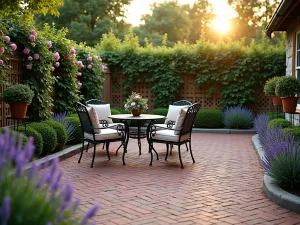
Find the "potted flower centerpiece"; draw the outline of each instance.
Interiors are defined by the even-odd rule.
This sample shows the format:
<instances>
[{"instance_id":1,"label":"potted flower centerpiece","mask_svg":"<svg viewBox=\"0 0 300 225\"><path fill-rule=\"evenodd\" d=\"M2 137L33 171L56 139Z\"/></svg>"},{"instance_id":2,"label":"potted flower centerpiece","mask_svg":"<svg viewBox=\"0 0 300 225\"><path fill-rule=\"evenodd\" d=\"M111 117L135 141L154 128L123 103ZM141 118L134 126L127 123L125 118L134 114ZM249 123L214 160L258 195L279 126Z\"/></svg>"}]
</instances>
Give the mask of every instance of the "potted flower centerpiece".
<instances>
[{"instance_id":1,"label":"potted flower centerpiece","mask_svg":"<svg viewBox=\"0 0 300 225\"><path fill-rule=\"evenodd\" d=\"M15 118L22 118L26 116L27 108L27 107L31 102L34 95L34 93L30 88L28 85L22 84L13 84L15 85L11 85L3 92L2 97L3 101L7 102L10 106L11 116Z\"/></svg>"},{"instance_id":2,"label":"potted flower centerpiece","mask_svg":"<svg viewBox=\"0 0 300 225\"><path fill-rule=\"evenodd\" d=\"M148 109L148 105L147 103L148 99L144 98L142 98L140 94L135 92L131 92L133 93L127 98L124 106L125 110L130 112L134 115L132 116L138 116L143 112L141 111L146 110Z\"/></svg>"},{"instance_id":3,"label":"potted flower centerpiece","mask_svg":"<svg viewBox=\"0 0 300 225\"><path fill-rule=\"evenodd\" d=\"M297 105L297 102L299 98L295 96L299 93L300 93L300 80L299 80L292 76L283 76L285 77L280 77L275 88L275 91L276 95L282 97L283 111L287 113L294 113L296 109Z\"/></svg>"},{"instance_id":4,"label":"potted flower centerpiece","mask_svg":"<svg viewBox=\"0 0 300 225\"><path fill-rule=\"evenodd\" d=\"M273 105L282 105L282 98L281 100L280 96L276 96L275 90L277 83L280 78L281 77L274 77L269 79L265 82L264 89L265 95L270 96L272 96L272 99Z\"/></svg>"}]
</instances>

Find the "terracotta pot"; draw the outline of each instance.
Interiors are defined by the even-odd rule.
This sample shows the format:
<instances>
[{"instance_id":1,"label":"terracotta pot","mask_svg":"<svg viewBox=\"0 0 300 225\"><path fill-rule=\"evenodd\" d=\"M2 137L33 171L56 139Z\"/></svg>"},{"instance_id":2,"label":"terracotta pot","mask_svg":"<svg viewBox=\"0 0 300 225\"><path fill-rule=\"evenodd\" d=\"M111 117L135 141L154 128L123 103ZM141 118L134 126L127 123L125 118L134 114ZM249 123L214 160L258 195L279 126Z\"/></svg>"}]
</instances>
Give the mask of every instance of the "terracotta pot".
<instances>
[{"instance_id":1,"label":"terracotta pot","mask_svg":"<svg viewBox=\"0 0 300 225\"><path fill-rule=\"evenodd\" d=\"M140 116L141 112L142 114L142 109L138 110L133 109L131 112L133 115L134 116Z\"/></svg>"},{"instance_id":2,"label":"terracotta pot","mask_svg":"<svg viewBox=\"0 0 300 225\"><path fill-rule=\"evenodd\" d=\"M10 107L11 115L11 117L18 118L24 118L26 116L27 108L28 104L26 103L9 103Z\"/></svg>"},{"instance_id":3,"label":"terracotta pot","mask_svg":"<svg viewBox=\"0 0 300 225\"><path fill-rule=\"evenodd\" d=\"M282 105L282 99L278 96L272 96L272 99L273 105Z\"/></svg>"},{"instance_id":4,"label":"terracotta pot","mask_svg":"<svg viewBox=\"0 0 300 225\"><path fill-rule=\"evenodd\" d=\"M296 110L297 104L297 100L298 102L299 97L281 97L282 99L283 111L286 113L294 113Z\"/></svg>"}]
</instances>

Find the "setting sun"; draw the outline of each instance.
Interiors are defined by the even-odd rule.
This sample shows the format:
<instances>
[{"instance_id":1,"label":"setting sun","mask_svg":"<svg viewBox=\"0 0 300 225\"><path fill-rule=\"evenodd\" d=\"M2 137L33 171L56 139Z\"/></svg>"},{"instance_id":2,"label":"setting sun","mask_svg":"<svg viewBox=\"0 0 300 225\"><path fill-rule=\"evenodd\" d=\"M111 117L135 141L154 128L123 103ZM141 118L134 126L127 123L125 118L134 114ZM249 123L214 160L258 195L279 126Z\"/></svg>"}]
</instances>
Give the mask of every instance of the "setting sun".
<instances>
[{"instance_id":1,"label":"setting sun","mask_svg":"<svg viewBox=\"0 0 300 225\"><path fill-rule=\"evenodd\" d=\"M231 27L228 18L224 17L216 17L218 18L214 19L212 26L212 28L216 31L220 33L225 33L229 31Z\"/></svg>"}]
</instances>

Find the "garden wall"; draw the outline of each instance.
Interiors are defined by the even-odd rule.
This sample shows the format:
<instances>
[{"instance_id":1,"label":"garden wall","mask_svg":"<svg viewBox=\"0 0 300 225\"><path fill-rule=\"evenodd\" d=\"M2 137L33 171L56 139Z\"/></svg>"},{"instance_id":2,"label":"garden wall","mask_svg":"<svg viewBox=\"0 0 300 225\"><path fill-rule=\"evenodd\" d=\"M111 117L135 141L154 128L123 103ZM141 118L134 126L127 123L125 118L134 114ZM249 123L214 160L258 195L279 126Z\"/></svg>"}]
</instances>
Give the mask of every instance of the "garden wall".
<instances>
[{"instance_id":1,"label":"garden wall","mask_svg":"<svg viewBox=\"0 0 300 225\"><path fill-rule=\"evenodd\" d=\"M216 94L210 96L207 91L211 87L203 85L200 87L195 86L195 76L186 74L181 76L184 82L179 91L180 95L177 100L185 99L194 103L199 102L202 109L221 109L220 102L221 98L220 91L220 85L217 85L215 92ZM121 72L105 72L104 91L104 100L108 102L115 107L119 107L123 108L123 105L128 95L123 87L126 80L126 76ZM271 98L264 94L262 85L257 85L255 89L255 97L256 99L255 103L249 106L255 113L262 112L274 111L277 110L273 108ZM142 82L135 85L135 86L132 90L137 92L141 94L143 98L148 98L149 111L153 109L154 103L154 95L151 90L151 82Z\"/></svg>"}]
</instances>

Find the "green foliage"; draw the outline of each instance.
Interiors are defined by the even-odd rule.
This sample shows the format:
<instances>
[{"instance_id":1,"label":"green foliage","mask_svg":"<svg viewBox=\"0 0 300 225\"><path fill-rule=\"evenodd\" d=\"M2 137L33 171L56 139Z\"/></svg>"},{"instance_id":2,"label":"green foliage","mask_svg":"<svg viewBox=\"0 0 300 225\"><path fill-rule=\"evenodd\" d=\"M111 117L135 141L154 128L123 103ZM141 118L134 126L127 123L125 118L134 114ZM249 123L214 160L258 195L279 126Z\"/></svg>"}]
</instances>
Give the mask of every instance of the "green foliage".
<instances>
[{"instance_id":1,"label":"green foliage","mask_svg":"<svg viewBox=\"0 0 300 225\"><path fill-rule=\"evenodd\" d=\"M219 128L224 127L223 123L222 122L222 116L223 118L222 112L221 110L203 109L197 113L196 118L194 123L195 127L200 128Z\"/></svg>"},{"instance_id":2,"label":"green foliage","mask_svg":"<svg viewBox=\"0 0 300 225\"><path fill-rule=\"evenodd\" d=\"M56 79L54 89L55 94L54 103L54 112L57 113L66 112L70 112L74 111L73 105L80 100L79 96L79 92L77 84L78 82L77 77L78 67L76 66L77 60L76 62L75 54L71 54L70 50L75 47L74 41L68 40L66 37L67 33L66 29L57 30L54 26L50 27L49 25L45 24L43 31L39 33L44 36L47 40L51 40L53 46L49 49L53 54L57 52L60 54L59 65L57 68L54 61L52 67L55 69L52 73Z\"/></svg>"},{"instance_id":3,"label":"green foliage","mask_svg":"<svg viewBox=\"0 0 300 225\"><path fill-rule=\"evenodd\" d=\"M294 126L296 127L288 128L284 128L283 130L287 133L292 133L292 134L294 138L294 140L299 141L300 141L300 127L298 126Z\"/></svg>"},{"instance_id":4,"label":"green foliage","mask_svg":"<svg viewBox=\"0 0 300 225\"><path fill-rule=\"evenodd\" d=\"M9 86L6 90L3 91L2 97L3 95L3 100L8 103L25 103L30 104L34 95L34 93L30 88L28 85L22 84L17 84Z\"/></svg>"},{"instance_id":5,"label":"green foliage","mask_svg":"<svg viewBox=\"0 0 300 225\"><path fill-rule=\"evenodd\" d=\"M111 107L111 113L112 111L112 110L116 110L120 112L122 114L128 114L128 113L125 109L118 107Z\"/></svg>"},{"instance_id":6,"label":"green foliage","mask_svg":"<svg viewBox=\"0 0 300 225\"><path fill-rule=\"evenodd\" d=\"M71 114L66 117L73 117L78 118L78 114L76 113L72 114Z\"/></svg>"},{"instance_id":7,"label":"green foliage","mask_svg":"<svg viewBox=\"0 0 300 225\"><path fill-rule=\"evenodd\" d=\"M81 75L78 79L81 81L82 85L80 89L80 91L83 96L84 100L95 99L102 99L103 84L104 78L103 74L101 71L103 67L101 61L95 53L95 50L91 48L84 45L78 45L77 44L76 49L77 60L82 62L84 66L83 68L79 68L78 70L81 74ZM92 61L88 61L88 57L92 57ZM92 67L90 70L89 67L90 64Z\"/></svg>"},{"instance_id":8,"label":"green foliage","mask_svg":"<svg viewBox=\"0 0 300 225\"><path fill-rule=\"evenodd\" d=\"M270 121L268 125L268 129L270 129L272 127L290 128L292 126L291 122L286 120L282 118L277 118L279 119L274 119Z\"/></svg>"},{"instance_id":9,"label":"green foliage","mask_svg":"<svg viewBox=\"0 0 300 225\"><path fill-rule=\"evenodd\" d=\"M38 156L42 153L43 147L43 140L41 134L32 128L28 127L27 126L25 131L25 127L21 126L22 127L19 127L18 131L23 133L28 137L32 136L34 139L35 151L35 155Z\"/></svg>"},{"instance_id":10,"label":"green foliage","mask_svg":"<svg viewBox=\"0 0 300 225\"><path fill-rule=\"evenodd\" d=\"M100 55L112 72L112 76L119 76L120 71L126 76L126 80L122 81L119 85L122 85L124 92L128 95L133 89L138 84L145 81L151 83L151 91L154 96L154 107L163 107L170 104L178 98L183 82L182 75L191 75L196 78L195 87L211 87L208 94L221 94L221 107L241 105L246 106L256 101L254 94L257 87L261 87L267 78L284 75L285 73L285 50L283 46L272 46L267 40L261 43L253 42L248 47L243 41L239 42L221 42L214 44L207 41L203 38L193 45L179 42L172 48L168 48L164 46L158 47L154 47L150 44L145 47L139 47L135 36L129 33L127 37L127 41L120 42L118 49L101 49L101 46L107 46L109 36L101 39L101 42L97 46ZM116 40L111 34L111 42L115 44ZM220 86L220 92L216 93ZM104 40L106 45L102 44Z\"/></svg>"},{"instance_id":11,"label":"green foliage","mask_svg":"<svg viewBox=\"0 0 300 225\"><path fill-rule=\"evenodd\" d=\"M111 115L116 115L121 114L121 112L115 109L111 109ZM120 121L117 119L112 119L114 123L116 123Z\"/></svg>"},{"instance_id":12,"label":"green foliage","mask_svg":"<svg viewBox=\"0 0 300 225\"><path fill-rule=\"evenodd\" d=\"M155 108L157 109L153 109L151 112L151 114L158 115L167 116L168 112L168 108ZM165 121L165 119L159 119L154 122L158 124L163 124Z\"/></svg>"},{"instance_id":13,"label":"green foliage","mask_svg":"<svg viewBox=\"0 0 300 225\"><path fill-rule=\"evenodd\" d=\"M276 96L275 90L277 83L280 79L280 77L274 77L269 79L268 79L265 84L264 87L264 91L267 96Z\"/></svg>"},{"instance_id":14,"label":"green foliage","mask_svg":"<svg viewBox=\"0 0 300 225\"><path fill-rule=\"evenodd\" d=\"M276 95L282 97L293 97L298 93L300 92L300 80L292 76L284 76L279 79L278 78L277 84L275 90Z\"/></svg>"},{"instance_id":15,"label":"green foliage","mask_svg":"<svg viewBox=\"0 0 300 225\"><path fill-rule=\"evenodd\" d=\"M56 133L57 139L57 144L54 151L56 152L60 151L64 148L67 138L67 133L65 127L60 123L52 120L49 120L41 122L44 123L48 125L54 129Z\"/></svg>"},{"instance_id":16,"label":"green foliage","mask_svg":"<svg viewBox=\"0 0 300 225\"><path fill-rule=\"evenodd\" d=\"M270 120L277 119L277 112L269 112L267 113L270 119ZM285 116L285 113L281 112L278 113L278 118L283 118L284 120Z\"/></svg>"},{"instance_id":17,"label":"green foliage","mask_svg":"<svg viewBox=\"0 0 300 225\"><path fill-rule=\"evenodd\" d=\"M74 138L71 142L75 143L79 143L82 142L82 131L80 121L78 117L77 118L75 117L67 117L66 120L70 122L70 124L74 125L76 128L74 134L73 133Z\"/></svg>"},{"instance_id":18,"label":"green foliage","mask_svg":"<svg viewBox=\"0 0 300 225\"><path fill-rule=\"evenodd\" d=\"M30 123L30 124L26 126L35 130L41 134L43 141L43 149L42 154L45 155L50 154L53 152L57 145L57 136L55 130L50 126L42 122L40 123L36 122L34 123Z\"/></svg>"},{"instance_id":19,"label":"green foliage","mask_svg":"<svg viewBox=\"0 0 300 225\"><path fill-rule=\"evenodd\" d=\"M23 78L30 87L34 92L34 96L32 100L32 104L29 106L27 115L30 117L31 121L33 121L50 118L51 116L51 110L53 100L50 94L53 92L53 84L55 79L50 72L52 64L53 59L53 55L47 47L48 40L41 35L37 31L36 33L35 40L31 41L29 37L34 29L35 31L35 27L23 20L24 24L15 20L2 20L2 25L6 27L5 35L9 36L11 41L17 44L17 50L22 59L23 65ZM25 54L24 50L25 48L29 50L29 54ZM38 59L34 59L34 54L38 54Z\"/></svg>"}]
</instances>

